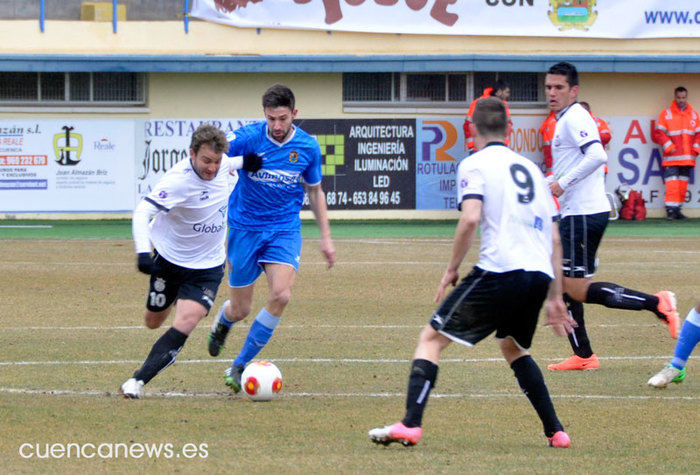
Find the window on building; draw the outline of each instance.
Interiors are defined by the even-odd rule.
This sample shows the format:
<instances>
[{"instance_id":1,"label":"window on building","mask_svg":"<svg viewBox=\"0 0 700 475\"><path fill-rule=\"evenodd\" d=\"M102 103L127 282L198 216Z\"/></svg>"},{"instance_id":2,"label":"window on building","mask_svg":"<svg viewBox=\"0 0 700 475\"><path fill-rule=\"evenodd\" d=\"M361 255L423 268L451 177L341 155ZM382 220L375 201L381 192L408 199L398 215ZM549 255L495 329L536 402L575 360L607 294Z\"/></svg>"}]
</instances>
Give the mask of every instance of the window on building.
<instances>
[{"instance_id":1,"label":"window on building","mask_svg":"<svg viewBox=\"0 0 700 475\"><path fill-rule=\"evenodd\" d=\"M145 75L136 73L57 73L0 72L0 105L65 105L108 106L141 106L145 104Z\"/></svg>"},{"instance_id":2,"label":"window on building","mask_svg":"<svg viewBox=\"0 0 700 475\"><path fill-rule=\"evenodd\" d=\"M543 78L539 73L470 72L463 73L343 73L343 101L346 106L397 106L428 107L443 106L448 107L463 106L482 94L483 89L490 86L498 79L504 80L512 87L509 102L524 106L531 105L540 105L545 102L542 86Z\"/></svg>"}]
</instances>

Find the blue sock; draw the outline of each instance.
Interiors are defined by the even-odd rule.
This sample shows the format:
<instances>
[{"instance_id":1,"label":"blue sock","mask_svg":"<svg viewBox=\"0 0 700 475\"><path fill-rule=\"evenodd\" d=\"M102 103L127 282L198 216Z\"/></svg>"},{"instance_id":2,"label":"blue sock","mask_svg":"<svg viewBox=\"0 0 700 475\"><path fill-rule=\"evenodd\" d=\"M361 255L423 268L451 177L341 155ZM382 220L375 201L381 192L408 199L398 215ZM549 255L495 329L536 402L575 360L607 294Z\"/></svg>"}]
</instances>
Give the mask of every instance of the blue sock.
<instances>
[{"instance_id":1,"label":"blue sock","mask_svg":"<svg viewBox=\"0 0 700 475\"><path fill-rule=\"evenodd\" d=\"M674 357L671 361L671 365L677 369L682 370L685 366L690 355L697 344L700 340L700 317L693 307L689 313L685 321L682 326L680 334L675 348Z\"/></svg>"},{"instance_id":2,"label":"blue sock","mask_svg":"<svg viewBox=\"0 0 700 475\"><path fill-rule=\"evenodd\" d=\"M268 342L281 318L271 314L263 307L256 317L249 331L241 351L232 364L238 366L244 366L255 357Z\"/></svg>"}]
</instances>

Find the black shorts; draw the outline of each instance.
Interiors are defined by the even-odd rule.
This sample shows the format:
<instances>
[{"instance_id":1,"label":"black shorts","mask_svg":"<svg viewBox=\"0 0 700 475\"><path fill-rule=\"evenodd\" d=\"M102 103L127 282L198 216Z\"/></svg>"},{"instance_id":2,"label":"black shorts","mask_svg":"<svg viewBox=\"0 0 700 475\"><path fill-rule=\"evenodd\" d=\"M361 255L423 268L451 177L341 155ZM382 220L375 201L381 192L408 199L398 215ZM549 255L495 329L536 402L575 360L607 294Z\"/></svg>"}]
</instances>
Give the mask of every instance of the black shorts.
<instances>
[{"instance_id":1,"label":"black shorts","mask_svg":"<svg viewBox=\"0 0 700 475\"><path fill-rule=\"evenodd\" d=\"M567 277L582 278L593 276L597 268L596 257L597 251L609 219L609 212L587 215L577 215L562 217L559 223L563 252L562 260L563 266L563 275Z\"/></svg>"},{"instance_id":2,"label":"black shorts","mask_svg":"<svg viewBox=\"0 0 700 475\"><path fill-rule=\"evenodd\" d=\"M475 267L445 299L431 319L430 324L432 328L454 341L469 346L475 345L496 330L496 338L512 337L519 347L529 350L534 335L540 310L547 294L551 278L544 273L520 270L501 273L489 272Z\"/></svg>"},{"instance_id":3,"label":"black shorts","mask_svg":"<svg viewBox=\"0 0 700 475\"><path fill-rule=\"evenodd\" d=\"M224 275L224 265L206 269L192 269L179 266L168 261L155 251L153 271L150 280L150 286L146 306L149 311L158 312L165 310L177 299L185 299L197 301L209 311L213 305L220 284Z\"/></svg>"}]
</instances>

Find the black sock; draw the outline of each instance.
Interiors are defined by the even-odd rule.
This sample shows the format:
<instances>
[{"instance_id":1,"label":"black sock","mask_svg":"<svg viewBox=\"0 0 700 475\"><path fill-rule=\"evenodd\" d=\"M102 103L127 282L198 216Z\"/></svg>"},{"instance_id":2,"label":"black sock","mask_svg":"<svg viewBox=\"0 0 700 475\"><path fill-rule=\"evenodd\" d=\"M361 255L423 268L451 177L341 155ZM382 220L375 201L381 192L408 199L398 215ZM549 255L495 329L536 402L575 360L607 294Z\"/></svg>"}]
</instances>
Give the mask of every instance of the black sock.
<instances>
[{"instance_id":1,"label":"black sock","mask_svg":"<svg viewBox=\"0 0 700 475\"><path fill-rule=\"evenodd\" d=\"M417 359L412 362L408 385L406 404L406 414L402 422L407 427L421 427L423 414L427 401L430 390L434 387L438 370L438 366L427 360L421 359Z\"/></svg>"},{"instance_id":2,"label":"black sock","mask_svg":"<svg viewBox=\"0 0 700 475\"><path fill-rule=\"evenodd\" d=\"M564 294L564 300L567 306L569 312L578 325L578 326L574 328L574 333L568 335L571 346L575 354L582 358L589 358L593 353L585 327L584 318L584 309L583 304L574 300L566 294Z\"/></svg>"},{"instance_id":3,"label":"black sock","mask_svg":"<svg viewBox=\"0 0 700 475\"><path fill-rule=\"evenodd\" d=\"M615 308L631 310L640 310L644 309L649 310L660 316L657 309L659 302L658 297L648 294L625 288L617 284L605 282L595 282L590 284L586 298L586 302L600 304L610 308Z\"/></svg>"},{"instance_id":4,"label":"black sock","mask_svg":"<svg viewBox=\"0 0 700 475\"><path fill-rule=\"evenodd\" d=\"M529 354L514 360L511 366L519 385L537 412L543 424L544 432L547 437L552 437L555 432L563 430L563 426L558 419L542 374L538 366Z\"/></svg>"},{"instance_id":5,"label":"black sock","mask_svg":"<svg viewBox=\"0 0 700 475\"><path fill-rule=\"evenodd\" d=\"M133 377L138 380L142 380L146 384L160 372L175 361L178 354L182 348L188 336L173 328L170 328L156 341L141 368L134 373Z\"/></svg>"}]
</instances>

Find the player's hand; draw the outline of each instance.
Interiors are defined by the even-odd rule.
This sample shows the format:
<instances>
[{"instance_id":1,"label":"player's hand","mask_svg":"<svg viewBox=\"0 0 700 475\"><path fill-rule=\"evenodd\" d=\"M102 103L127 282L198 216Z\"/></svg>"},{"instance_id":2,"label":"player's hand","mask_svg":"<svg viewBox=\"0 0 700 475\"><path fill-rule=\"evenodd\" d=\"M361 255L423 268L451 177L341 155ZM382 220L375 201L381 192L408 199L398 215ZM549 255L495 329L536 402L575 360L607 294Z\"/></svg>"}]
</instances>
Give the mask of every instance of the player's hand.
<instances>
[{"instance_id":1,"label":"player's hand","mask_svg":"<svg viewBox=\"0 0 700 475\"><path fill-rule=\"evenodd\" d=\"M551 326L554 333L559 336L565 336L574 332L574 328L578 325L567 310L566 306L562 298L559 297L554 299L546 299L545 306L547 319L544 326Z\"/></svg>"},{"instance_id":2,"label":"player's hand","mask_svg":"<svg viewBox=\"0 0 700 475\"><path fill-rule=\"evenodd\" d=\"M327 269L332 268L336 260L335 255L335 249L332 240L329 238L325 239L321 239L320 245L320 249L326 260L327 264Z\"/></svg>"},{"instance_id":3,"label":"player's hand","mask_svg":"<svg viewBox=\"0 0 700 475\"><path fill-rule=\"evenodd\" d=\"M559 184L557 180L554 180L549 183L549 188L551 192L555 197L559 197L563 194L564 190Z\"/></svg>"},{"instance_id":4,"label":"player's hand","mask_svg":"<svg viewBox=\"0 0 700 475\"><path fill-rule=\"evenodd\" d=\"M139 271L145 274L149 275L152 273L154 264L152 256L148 251L143 253L138 253L137 258L137 267Z\"/></svg>"},{"instance_id":5,"label":"player's hand","mask_svg":"<svg viewBox=\"0 0 700 475\"><path fill-rule=\"evenodd\" d=\"M249 153L244 155L243 156L243 164L242 169L246 171L252 172L256 172L262 168L263 162L262 156L255 153Z\"/></svg>"},{"instance_id":6,"label":"player's hand","mask_svg":"<svg viewBox=\"0 0 700 475\"><path fill-rule=\"evenodd\" d=\"M449 285L455 286L458 280L458 272L455 270L447 269L444 274L438 286L437 292L433 302L438 303L443 299L447 289Z\"/></svg>"}]
</instances>

